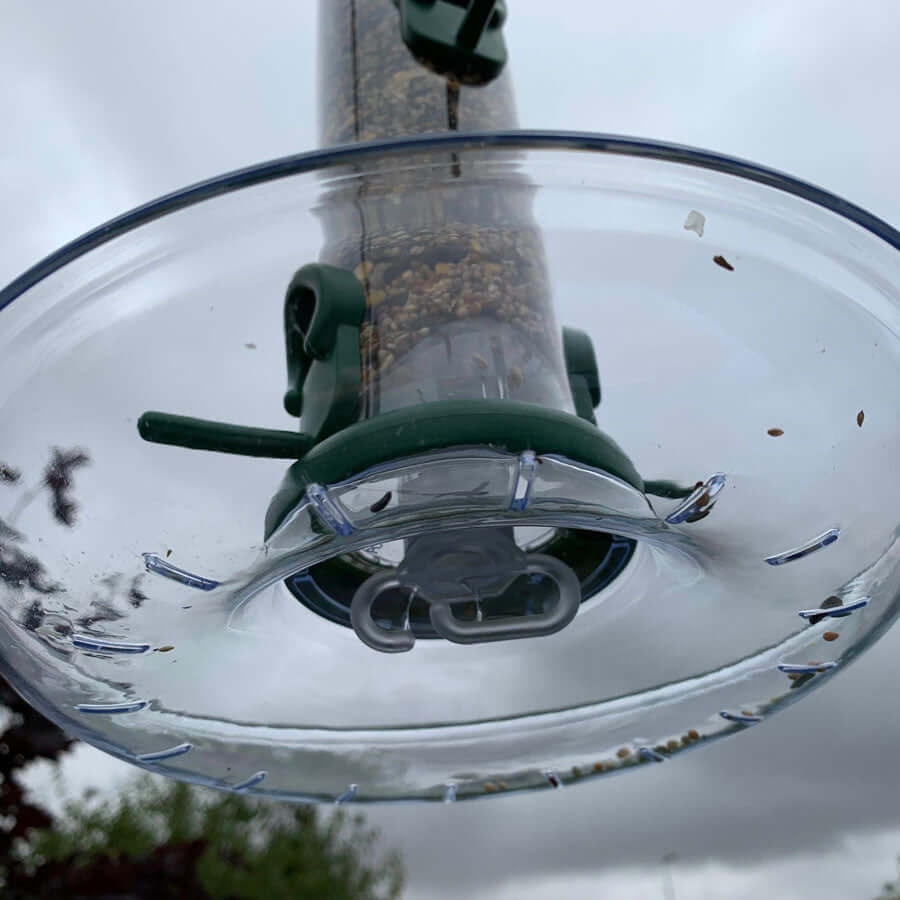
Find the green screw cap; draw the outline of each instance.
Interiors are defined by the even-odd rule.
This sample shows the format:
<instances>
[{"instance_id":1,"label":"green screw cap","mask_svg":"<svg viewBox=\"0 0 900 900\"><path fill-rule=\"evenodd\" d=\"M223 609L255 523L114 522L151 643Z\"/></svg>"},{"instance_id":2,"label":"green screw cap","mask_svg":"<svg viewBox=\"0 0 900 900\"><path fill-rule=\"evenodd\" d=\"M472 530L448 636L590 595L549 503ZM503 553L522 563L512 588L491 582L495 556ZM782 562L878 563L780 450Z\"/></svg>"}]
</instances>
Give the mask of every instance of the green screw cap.
<instances>
[{"instance_id":1,"label":"green screw cap","mask_svg":"<svg viewBox=\"0 0 900 900\"><path fill-rule=\"evenodd\" d=\"M455 0L393 0L400 11L401 33L404 41L414 56L438 72L452 75L467 83L486 83L497 77L507 62L507 52L501 28L507 14L504 0L469 0L468 4Z\"/></svg>"}]
</instances>

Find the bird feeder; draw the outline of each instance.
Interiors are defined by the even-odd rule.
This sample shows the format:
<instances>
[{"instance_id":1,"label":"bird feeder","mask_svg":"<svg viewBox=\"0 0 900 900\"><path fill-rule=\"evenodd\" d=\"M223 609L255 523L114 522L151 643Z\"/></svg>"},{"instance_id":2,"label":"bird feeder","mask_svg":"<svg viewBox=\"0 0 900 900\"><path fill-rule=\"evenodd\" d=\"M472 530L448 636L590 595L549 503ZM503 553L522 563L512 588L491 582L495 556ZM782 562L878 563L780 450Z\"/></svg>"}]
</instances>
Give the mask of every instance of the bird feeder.
<instances>
[{"instance_id":1,"label":"bird feeder","mask_svg":"<svg viewBox=\"0 0 900 900\"><path fill-rule=\"evenodd\" d=\"M322 148L206 181L132 211L65 247L0 291L0 667L19 693L73 735L147 769L212 787L285 799L355 802L413 799L447 802L569 785L663 762L762 721L833 677L894 622L899 584L896 513L900 484L891 473L900 442L890 409L900 383L898 232L861 209L804 182L736 159L676 145L599 135L516 131L506 59L505 4L441 0L329 0L319 8Z\"/></svg>"}]
</instances>

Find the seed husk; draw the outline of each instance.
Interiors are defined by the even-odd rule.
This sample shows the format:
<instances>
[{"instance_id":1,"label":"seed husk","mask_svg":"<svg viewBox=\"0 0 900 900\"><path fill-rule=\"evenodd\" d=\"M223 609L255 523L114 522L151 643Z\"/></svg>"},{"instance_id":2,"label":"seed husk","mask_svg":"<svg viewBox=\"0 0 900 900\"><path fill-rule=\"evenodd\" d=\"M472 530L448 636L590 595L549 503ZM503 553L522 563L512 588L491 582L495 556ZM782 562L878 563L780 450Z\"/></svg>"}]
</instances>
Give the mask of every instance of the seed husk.
<instances>
[{"instance_id":1,"label":"seed husk","mask_svg":"<svg viewBox=\"0 0 900 900\"><path fill-rule=\"evenodd\" d=\"M724 256L718 255L713 258L714 262L719 266L729 271L734 271L734 267L726 260Z\"/></svg>"},{"instance_id":2,"label":"seed husk","mask_svg":"<svg viewBox=\"0 0 900 900\"><path fill-rule=\"evenodd\" d=\"M373 503L370 507L370 512L375 513L380 512L388 506L392 497L392 492L388 491L378 500Z\"/></svg>"}]
</instances>

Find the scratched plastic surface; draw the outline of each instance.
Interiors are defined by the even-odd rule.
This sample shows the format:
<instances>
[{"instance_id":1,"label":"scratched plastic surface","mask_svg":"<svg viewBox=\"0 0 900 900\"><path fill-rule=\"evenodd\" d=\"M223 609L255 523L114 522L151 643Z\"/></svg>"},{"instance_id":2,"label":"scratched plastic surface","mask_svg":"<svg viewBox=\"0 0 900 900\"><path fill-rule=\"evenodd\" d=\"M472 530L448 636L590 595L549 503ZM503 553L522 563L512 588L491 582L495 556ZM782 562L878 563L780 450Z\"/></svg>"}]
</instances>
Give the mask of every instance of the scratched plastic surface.
<instances>
[{"instance_id":1,"label":"scratched plastic surface","mask_svg":"<svg viewBox=\"0 0 900 900\"><path fill-rule=\"evenodd\" d=\"M835 676L895 620L900 586L896 406L900 385L900 268L890 230L842 217L792 184L711 170L678 153L612 152L604 142L520 140L519 155L465 147L466 175L489 180L493 191L531 179L558 322L586 330L594 343L604 392L597 425L617 442L646 481L674 481L692 490L680 499L648 496L563 459L528 460L486 448L409 460L311 493L266 545L262 521L288 464L151 445L138 438L135 421L148 408L262 427L297 428L284 411L283 295L293 271L319 256L322 238L316 209L331 180L356 177L346 168L293 167L145 222L135 221L24 291L6 292L0 315L0 649L3 670L26 696L72 733L134 764L221 789L339 803L418 799L449 803L523 790L552 789L664 762L719 737L751 727ZM392 538L434 528L498 524L525 528L537 543L555 528L607 529L639 542L626 570L553 636L466 646L431 639L396 657L378 653L293 599L281 579L325 557L355 549L388 559ZM453 483L472 485L470 511L438 495L380 505L404 472L451 466ZM421 150L394 151L397 165L422 165ZM452 183L436 181L432 209Z\"/></svg>"}]
</instances>

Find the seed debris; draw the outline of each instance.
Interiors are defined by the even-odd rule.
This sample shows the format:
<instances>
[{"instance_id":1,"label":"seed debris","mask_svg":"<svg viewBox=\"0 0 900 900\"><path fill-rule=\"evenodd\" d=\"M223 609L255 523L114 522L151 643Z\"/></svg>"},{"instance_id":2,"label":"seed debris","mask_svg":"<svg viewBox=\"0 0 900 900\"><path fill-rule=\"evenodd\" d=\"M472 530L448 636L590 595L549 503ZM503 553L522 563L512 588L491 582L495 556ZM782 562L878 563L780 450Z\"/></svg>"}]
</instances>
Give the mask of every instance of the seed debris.
<instances>
[{"instance_id":1,"label":"seed debris","mask_svg":"<svg viewBox=\"0 0 900 900\"><path fill-rule=\"evenodd\" d=\"M696 210L692 210L688 215L684 224L684 229L690 231L695 231L699 238L703 236L705 223L705 218L703 214Z\"/></svg>"},{"instance_id":2,"label":"seed debris","mask_svg":"<svg viewBox=\"0 0 900 900\"><path fill-rule=\"evenodd\" d=\"M728 271L734 271L734 267L721 255L717 255L712 260L719 266Z\"/></svg>"}]
</instances>

